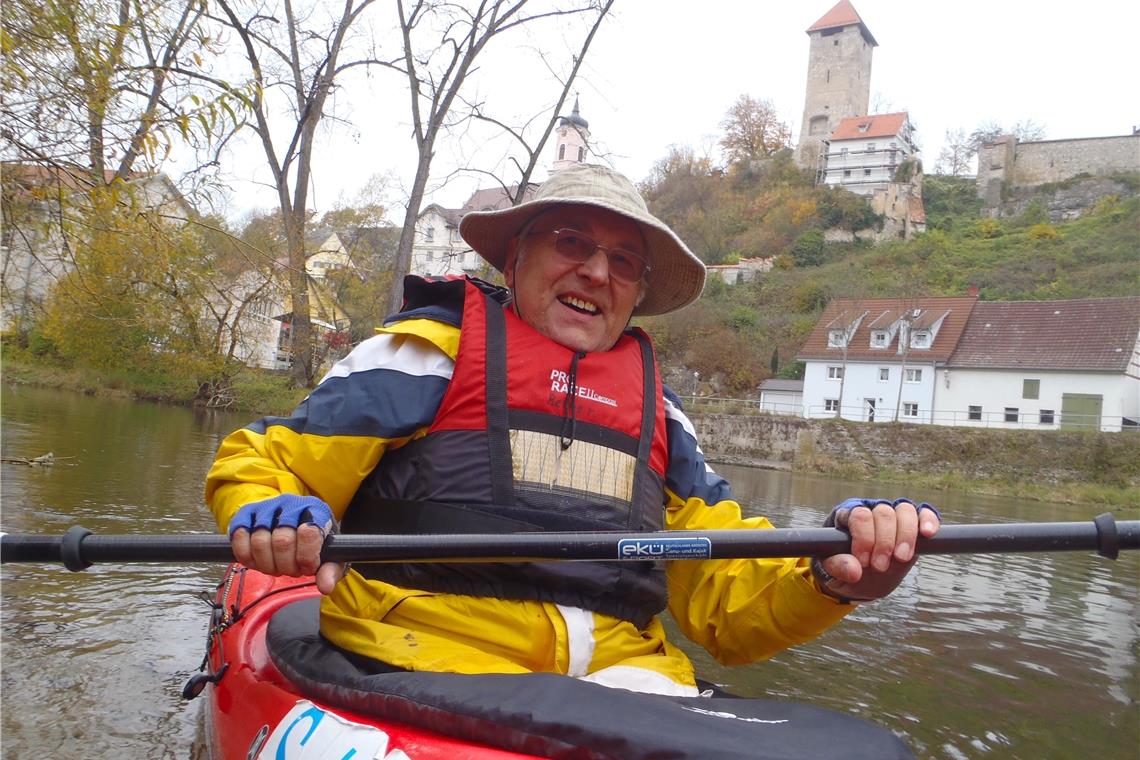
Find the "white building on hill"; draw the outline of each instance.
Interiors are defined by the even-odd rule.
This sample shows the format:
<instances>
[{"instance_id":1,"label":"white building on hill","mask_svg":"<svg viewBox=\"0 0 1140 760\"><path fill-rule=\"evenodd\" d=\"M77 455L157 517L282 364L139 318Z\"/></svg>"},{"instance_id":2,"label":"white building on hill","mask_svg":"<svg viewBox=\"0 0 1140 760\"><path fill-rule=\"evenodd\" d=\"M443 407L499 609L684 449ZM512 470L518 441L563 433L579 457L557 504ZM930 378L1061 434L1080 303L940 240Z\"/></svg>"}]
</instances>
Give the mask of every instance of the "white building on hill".
<instances>
[{"instance_id":1,"label":"white building on hill","mask_svg":"<svg viewBox=\"0 0 1140 760\"><path fill-rule=\"evenodd\" d=\"M887 114L859 116L843 119L831 134L826 144L825 159L820 170L820 184L843 187L849 191L864 195L871 195L877 190L886 190L889 184L895 182L896 171L906 159L915 154L914 130L905 111Z\"/></svg>"}]
</instances>

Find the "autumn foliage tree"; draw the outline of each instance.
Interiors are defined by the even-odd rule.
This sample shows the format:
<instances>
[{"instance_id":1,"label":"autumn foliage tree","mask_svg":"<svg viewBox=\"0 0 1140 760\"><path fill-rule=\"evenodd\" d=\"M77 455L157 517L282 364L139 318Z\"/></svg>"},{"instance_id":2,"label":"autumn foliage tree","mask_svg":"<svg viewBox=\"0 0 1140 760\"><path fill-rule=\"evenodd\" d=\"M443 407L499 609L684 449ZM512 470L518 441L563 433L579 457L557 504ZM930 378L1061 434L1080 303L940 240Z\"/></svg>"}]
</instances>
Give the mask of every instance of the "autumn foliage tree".
<instances>
[{"instance_id":1,"label":"autumn foliage tree","mask_svg":"<svg viewBox=\"0 0 1140 760\"><path fill-rule=\"evenodd\" d=\"M720 143L729 164L746 164L759 159L768 158L791 145L791 131L785 122L780 119L771 101L756 98L746 94L740 96L727 113L720 125L724 133Z\"/></svg>"},{"instance_id":2,"label":"autumn foliage tree","mask_svg":"<svg viewBox=\"0 0 1140 760\"><path fill-rule=\"evenodd\" d=\"M192 382L214 376L219 358L208 322L203 319L203 309L213 274L213 263L200 226L172 220L157 209L141 207L125 188L114 186L89 192L72 217L75 265L57 284L49 302L43 330L61 357L78 365L104 369L131 369Z\"/></svg>"}]
</instances>

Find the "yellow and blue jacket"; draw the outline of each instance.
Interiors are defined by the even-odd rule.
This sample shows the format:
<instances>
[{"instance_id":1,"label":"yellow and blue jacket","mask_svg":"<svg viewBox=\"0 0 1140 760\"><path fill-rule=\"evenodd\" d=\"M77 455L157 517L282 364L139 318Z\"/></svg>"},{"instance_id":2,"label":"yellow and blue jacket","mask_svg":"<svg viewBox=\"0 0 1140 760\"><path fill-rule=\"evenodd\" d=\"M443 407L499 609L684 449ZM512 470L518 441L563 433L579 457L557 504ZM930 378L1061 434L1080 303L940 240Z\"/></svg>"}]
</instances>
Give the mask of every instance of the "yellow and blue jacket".
<instances>
[{"instance_id":1,"label":"yellow and blue jacket","mask_svg":"<svg viewBox=\"0 0 1140 760\"><path fill-rule=\"evenodd\" d=\"M444 302L404 311L339 362L288 418L265 418L227 436L207 477L206 499L223 531L242 505L285 493L317 496L328 504L339 521L385 456L395 457L431 432L452 381L461 344L463 310ZM696 694L694 671L688 657L668 641L659 618L644 623L550 599L508 599L402 586L351 569L321 605L321 634L342 648L409 670L467 673L555 672L633 690L680 695ZM726 665L762 660L788 647L815 638L851 610L819 592L812 579L806 558L667 561L665 571L669 608L682 632ZM727 483L708 466L676 396L661 385L666 447L663 527L671 531L772 527L764 517L744 518Z\"/></svg>"}]
</instances>

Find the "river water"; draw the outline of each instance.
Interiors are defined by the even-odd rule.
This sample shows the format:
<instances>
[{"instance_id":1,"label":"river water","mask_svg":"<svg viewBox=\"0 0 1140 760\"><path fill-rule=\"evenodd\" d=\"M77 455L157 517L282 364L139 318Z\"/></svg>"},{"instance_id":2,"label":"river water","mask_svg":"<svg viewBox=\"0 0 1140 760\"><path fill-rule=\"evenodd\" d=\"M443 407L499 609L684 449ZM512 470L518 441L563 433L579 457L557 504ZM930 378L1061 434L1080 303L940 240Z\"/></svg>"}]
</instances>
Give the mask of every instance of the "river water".
<instances>
[{"instance_id":1,"label":"river water","mask_svg":"<svg viewBox=\"0 0 1140 760\"><path fill-rule=\"evenodd\" d=\"M688 647L702 675L740 694L807 701L871 718L897 731L922 758L1140 758L1140 553L1130 552L1114 563L1087 553L925 557L891 599L862 607L818 640L751 667L723 668L695 647ZM218 566L97 566L79 574L48 566L4 565L0 573L0 754L4 758L186 758L198 705L182 701L179 691L204 654L207 608L198 598L221 574ZM0 528L8 532L60 533L74 523L105 533L212 532L213 524L201 502L203 476L223 435L250 420L243 416L5 386L0 397L3 456L29 458L53 451L57 464L46 468L4 463L0 472ZM724 465L720 466L750 513L767 515L781 527L816 527L832 504L850 495L899 495L863 484ZM1100 509L931 493L908 494L940 505L947 522L1090 520ZM1118 519L1137 519L1136 508L1118 512Z\"/></svg>"}]
</instances>

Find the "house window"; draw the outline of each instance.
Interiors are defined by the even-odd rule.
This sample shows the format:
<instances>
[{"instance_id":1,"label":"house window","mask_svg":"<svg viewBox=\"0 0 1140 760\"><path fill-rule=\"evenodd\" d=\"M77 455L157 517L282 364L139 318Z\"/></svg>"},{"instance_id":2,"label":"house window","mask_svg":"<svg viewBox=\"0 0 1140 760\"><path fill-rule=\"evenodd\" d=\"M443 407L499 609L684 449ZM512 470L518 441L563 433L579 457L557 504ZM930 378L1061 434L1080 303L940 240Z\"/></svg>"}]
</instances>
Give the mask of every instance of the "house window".
<instances>
[{"instance_id":1,"label":"house window","mask_svg":"<svg viewBox=\"0 0 1140 760\"><path fill-rule=\"evenodd\" d=\"M874 151L876 148L876 143L872 142L868 142L866 146L866 150L869 151Z\"/></svg>"},{"instance_id":2,"label":"house window","mask_svg":"<svg viewBox=\"0 0 1140 760\"><path fill-rule=\"evenodd\" d=\"M972 421L982 421L982 407L979 405L970 405L968 408L968 419Z\"/></svg>"},{"instance_id":3,"label":"house window","mask_svg":"<svg viewBox=\"0 0 1140 760\"><path fill-rule=\"evenodd\" d=\"M913 402L904 402L903 407L903 416L908 417L918 417L918 404Z\"/></svg>"},{"instance_id":4,"label":"house window","mask_svg":"<svg viewBox=\"0 0 1140 760\"><path fill-rule=\"evenodd\" d=\"M864 177L865 176L871 176L872 170L868 168L863 170Z\"/></svg>"},{"instance_id":5,"label":"house window","mask_svg":"<svg viewBox=\"0 0 1140 760\"><path fill-rule=\"evenodd\" d=\"M884 330L874 330L871 335L871 347L886 347L888 344L888 333Z\"/></svg>"},{"instance_id":6,"label":"house window","mask_svg":"<svg viewBox=\"0 0 1140 760\"><path fill-rule=\"evenodd\" d=\"M423 236L425 242L429 243L434 242L434 227L428 227L424 229Z\"/></svg>"},{"instance_id":7,"label":"house window","mask_svg":"<svg viewBox=\"0 0 1140 760\"><path fill-rule=\"evenodd\" d=\"M840 366L827 366L827 378L832 380L837 379L842 379L844 375L844 368Z\"/></svg>"},{"instance_id":8,"label":"house window","mask_svg":"<svg viewBox=\"0 0 1140 760\"><path fill-rule=\"evenodd\" d=\"M840 151L840 155L843 156L847 156L849 149L846 147L842 147Z\"/></svg>"},{"instance_id":9,"label":"house window","mask_svg":"<svg viewBox=\"0 0 1140 760\"><path fill-rule=\"evenodd\" d=\"M578 147L578 161L580 162L584 161L585 155L585 149L582 147Z\"/></svg>"},{"instance_id":10,"label":"house window","mask_svg":"<svg viewBox=\"0 0 1140 760\"><path fill-rule=\"evenodd\" d=\"M846 345L846 331L841 329L834 329L828 331L828 347L842 347Z\"/></svg>"},{"instance_id":11,"label":"house window","mask_svg":"<svg viewBox=\"0 0 1140 760\"><path fill-rule=\"evenodd\" d=\"M1011 422L1015 423L1019 421L1019 408L1006 407L1004 410L1004 422Z\"/></svg>"},{"instance_id":12,"label":"house window","mask_svg":"<svg viewBox=\"0 0 1140 760\"><path fill-rule=\"evenodd\" d=\"M1054 410L1050 409L1041 409L1039 413L1039 422L1043 425L1050 425L1054 424Z\"/></svg>"},{"instance_id":13,"label":"house window","mask_svg":"<svg viewBox=\"0 0 1140 760\"><path fill-rule=\"evenodd\" d=\"M558 159L562 161L565 157L565 151L566 147L565 144L560 144L558 152Z\"/></svg>"},{"instance_id":14,"label":"house window","mask_svg":"<svg viewBox=\"0 0 1140 760\"><path fill-rule=\"evenodd\" d=\"M931 333L927 330L917 330L911 333L911 346L915 348L929 348L931 344Z\"/></svg>"},{"instance_id":15,"label":"house window","mask_svg":"<svg viewBox=\"0 0 1140 760\"><path fill-rule=\"evenodd\" d=\"M838 399L824 399L824 407L825 411L832 412L837 412L839 409L839 404Z\"/></svg>"},{"instance_id":16,"label":"house window","mask_svg":"<svg viewBox=\"0 0 1140 760\"><path fill-rule=\"evenodd\" d=\"M844 170L843 175L843 177L851 177L851 170L847 169L849 170Z\"/></svg>"},{"instance_id":17,"label":"house window","mask_svg":"<svg viewBox=\"0 0 1140 760\"><path fill-rule=\"evenodd\" d=\"M881 367L879 370L879 382L885 382L889 381L889 376L890 372L889 368Z\"/></svg>"},{"instance_id":18,"label":"house window","mask_svg":"<svg viewBox=\"0 0 1140 760\"><path fill-rule=\"evenodd\" d=\"M1039 379L1023 379L1023 399L1039 399L1040 381Z\"/></svg>"},{"instance_id":19,"label":"house window","mask_svg":"<svg viewBox=\"0 0 1140 760\"><path fill-rule=\"evenodd\" d=\"M922 381L922 368L906 368L904 378L906 383L918 383Z\"/></svg>"}]
</instances>

